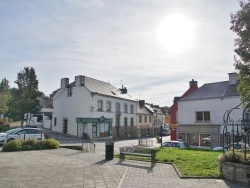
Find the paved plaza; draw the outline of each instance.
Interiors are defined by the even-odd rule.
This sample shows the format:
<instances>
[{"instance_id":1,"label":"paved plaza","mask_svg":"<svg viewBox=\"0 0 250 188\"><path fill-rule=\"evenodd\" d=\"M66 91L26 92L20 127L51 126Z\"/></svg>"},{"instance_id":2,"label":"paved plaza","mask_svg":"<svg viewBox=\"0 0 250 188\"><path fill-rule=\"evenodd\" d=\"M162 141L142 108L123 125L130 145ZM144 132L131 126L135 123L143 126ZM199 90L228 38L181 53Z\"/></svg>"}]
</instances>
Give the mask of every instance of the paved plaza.
<instances>
[{"instance_id":1,"label":"paved plaza","mask_svg":"<svg viewBox=\"0 0 250 188\"><path fill-rule=\"evenodd\" d=\"M166 187L171 188L189 187L222 188L226 187L235 188L247 187L242 185L219 179L184 179L179 177L172 165L168 164L163 164L157 163L153 168L149 162L126 160L122 162L115 158L109 161L105 160L105 156L100 153L82 153L81 151L62 148L60 149L36 151L10 152L0 152L0 188L31 188L38 187L43 188L47 187L52 188L82 187L87 188L150 188Z\"/></svg>"}]
</instances>

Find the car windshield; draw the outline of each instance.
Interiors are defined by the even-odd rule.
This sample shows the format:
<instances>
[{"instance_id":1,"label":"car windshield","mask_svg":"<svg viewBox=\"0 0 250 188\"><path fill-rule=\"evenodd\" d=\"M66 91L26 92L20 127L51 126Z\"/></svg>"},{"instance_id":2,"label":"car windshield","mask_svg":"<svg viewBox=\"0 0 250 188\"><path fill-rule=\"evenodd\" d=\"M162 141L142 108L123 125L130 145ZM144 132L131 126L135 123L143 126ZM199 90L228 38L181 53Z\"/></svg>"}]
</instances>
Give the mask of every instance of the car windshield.
<instances>
[{"instance_id":1,"label":"car windshield","mask_svg":"<svg viewBox=\"0 0 250 188\"><path fill-rule=\"evenodd\" d=\"M11 134L12 134L18 131L22 130L22 128L15 128L17 129L13 129L6 131L6 133Z\"/></svg>"}]
</instances>

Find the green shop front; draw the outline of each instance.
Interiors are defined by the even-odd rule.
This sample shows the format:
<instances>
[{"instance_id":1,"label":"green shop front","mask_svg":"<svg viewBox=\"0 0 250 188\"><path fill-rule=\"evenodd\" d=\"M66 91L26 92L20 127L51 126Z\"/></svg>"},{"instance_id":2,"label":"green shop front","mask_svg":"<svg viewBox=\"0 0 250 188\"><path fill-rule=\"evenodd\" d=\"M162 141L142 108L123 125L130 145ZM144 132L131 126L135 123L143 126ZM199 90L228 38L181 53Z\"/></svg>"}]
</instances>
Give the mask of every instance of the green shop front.
<instances>
[{"instance_id":1,"label":"green shop front","mask_svg":"<svg viewBox=\"0 0 250 188\"><path fill-rule=\"evenodd\" d=\"M76 118L77 126L77 136L80 137L81 137L83 132L88 134L90 137L91 138L95 138L108 137L112 136L112 125L113 119L111 118L106 118L103 116L99 118Z\"/></svg>"}]
</instances>

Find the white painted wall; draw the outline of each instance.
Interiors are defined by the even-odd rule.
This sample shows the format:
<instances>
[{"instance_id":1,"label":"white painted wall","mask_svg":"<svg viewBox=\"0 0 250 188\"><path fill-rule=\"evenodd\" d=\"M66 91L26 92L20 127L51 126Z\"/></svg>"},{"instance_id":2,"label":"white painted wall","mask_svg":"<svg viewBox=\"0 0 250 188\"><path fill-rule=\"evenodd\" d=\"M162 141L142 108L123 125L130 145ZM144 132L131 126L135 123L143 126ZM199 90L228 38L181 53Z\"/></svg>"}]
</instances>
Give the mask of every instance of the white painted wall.
<instances>
[{"instance_id":1,"label":"white painted wall","mask_svg":"<svg viewBox=\"0 0 250 188\"><path fill-rule=\"evenodd\" d=\"M240 97L226 97L228 98L220 99L216 98L212 99L197 100L181 101L178 102L178 123L183 125L188 124L196 124L195 119L196 121L195 112L198 111L210 111L210 117L211 121L208 123L203 123L206 124L213 124L220 125L222 124L223 116L226 111L227 110L236 106L241 103L240 102ZM237 120L242 116L242 112L243 112L242 106L240 106L240 109L236 110L233 111L230 116L233 119Z\"/></svg>"},{"instance_id":2,"label":"white painted wall","mask_svg":"<svg viewBox=\"0 0 250 188\"><path fill-rule=\"evenodd\" d=\"M90 92L84 87L73 87L72 89L73 93L71 97L67 97L67 88L59 89L53 98L53 109L54 107L53 120L52 129L53 131L62 132L63 128L63 120L64 118L68 119L68 134L75 135L77 134L76 117L91 117L91 113L90 108L92 99ZM54 120L55 116L57 119L57 124L58 125L54 126Z\"/></svg>"},{"instance_id":3,"label":"white painted wall","mask_svg":"<svg viewBox=\"0 0 250 188\"><path fill-rule=\"evenodd\" d=\"M73 93L71 97L67 97L67 88L59 89L53 98L53 108L54 106L53 118L52 129L53 131L62 132L63 128L63 120L64 118L68 119L68 134L77 135L77 127L76 118L99 118L103 116L106 118L113 118L112 126L115 127L115 102L119 102L121 106L121 115L120 119L121 119L120 125L124 127L124 117L128 117L128 125L130 125L130 118L133 117L134 119L134 126L136 126L136 101L122 99L105 96L96 94L92 96L90 92L83 85L78 87L73 87L72 90ZM97 103L98 99L103 101L103 111L97 111L98 107ZM107 101L111 101L111 112L107 112L106 103ZM124 103L128 104L128 113L124 113ZM130 112L130 107L131 103L134 107L134 112L132 115ZM57 119L57 124L58 125L54 126L54 120L55 116ZM92 131L88 124L88 129L89 133ZM91 109L92 105L94 107L92 112Z\"/></svg>"}]
</instances>

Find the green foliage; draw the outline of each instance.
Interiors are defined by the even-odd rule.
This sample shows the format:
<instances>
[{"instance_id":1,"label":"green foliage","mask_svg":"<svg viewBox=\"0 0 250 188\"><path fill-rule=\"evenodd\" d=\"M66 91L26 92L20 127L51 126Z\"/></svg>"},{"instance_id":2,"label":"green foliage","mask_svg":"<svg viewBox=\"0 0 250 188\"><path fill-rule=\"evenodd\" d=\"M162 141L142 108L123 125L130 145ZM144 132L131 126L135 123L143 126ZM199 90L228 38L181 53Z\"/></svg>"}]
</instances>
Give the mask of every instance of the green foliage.
<instances>
[{"instance_id":1,"label":"green foliage","mask_svg":"<svg viewBox=\"0 0 250 188\"><path fill-rule=\"evenodd\" d=\"M221 175L219 171L218 164L218 157L221 152L215 151L206 150L188 149L166 148L162 147L157 153L156 156L156 160L160 162L165 162L174 163L177 167L180 172L183 176L195 176L214 177L220 177Z\"/></svg>"},{"instance_id":2,"label":"green foliage","mask_svg":"<svg viewBox=\"0 0 250 188\"><path fill-rule=\"evenodd\" d=\"M21 140L14 140L8 143L3 146L2 151L21 151L34 150L51 149L58 149L60 144L57 140L52 139L42 140L28 139L30 140L19 141Z\"/></svg>"},{"instance_id":3,"label":"green foliage","mask_svg":"<svg viewBox=\"0 0 250 188\"><path fill-rule=\"evenodd\" d=\"M231 17L231 23L232 25L230 29L238 35L238 38L234 40L236 49L234 50L238 56L236 57L235 58L235 68L240 71L239 72L239 77L240 83L238 87L239 92L241 96L242 101L243 100L247 98L247 101L250 101L250 95L249 97L250 89L250 16L249 18L250 12L250 0L247 0L243 1L239 1L240 7L241 9L235 13L230 15Z\"/></svg>"},{"instance_id":4,"label":"green foliage","mask_svg":"<svg viewBox=\"0 0 250 188\"><path fill-rule=\"evenodd\" d=\"M60 145L58 141L53 139L47 139L43 141L44 145L45 148L48 149L55 149L59 148L59 144Z\"/></svg>"},{"instance_id":5,"label":"green foliage","mask_svg":"<svg viewBox=\"0 0 250 188\"><path fill-rule=\"evenodd\" d=\"M223 156L223 160L226 161L241 163L243 163L250 164L250 152L248 149L246 155L246 161L245 158L245 154L243 149L239 150L235 150L233 154L233 150L231 148L230 150L226 152Z\"/></svg>"},{"instance_id":6,"label":"green foliage","mask_svg":"<svg viewBox=\"0 0 250 188\"><path fill-rule=\"evenodd\" d=\"M2 151L21 151L22 149L22 141L18 140L14 140L8 143L3 146Z\"/></svg>"},{"instance_id":7,"label":"green foliage","mask_svg":"<svg viewBox=\"0 0 250 188\"><path fill-rule=\"evenodd\" d=\"M0 132L4 132L11 129L11 128L3 125L2 126L0 122Z\"/></svg>"},{"instance_id":8,"label":"green foliage","mask_svg":"<svg viewBox=\"0 0 250 188\"><path fill-rule=\"evenodd\" d=\"M18 74L17 79L15 82L18 86L18 91L17 89L18 97L16 103L19 114L23 117L25 113L35 113L39 111L40 109L39 100L38 102L38 97L42 96L43 94L42 92L38 91L38 82L36 74L34 68L25 67L24 70L19 73Z\"/></svg>"},{"instance_id":9,"label":"green foliage","mask_svg":"<svg viewBox=\"0 0 250 188\"><path fill-rule=\"evenodd\" d=\"M9 110L8 103L9 102L11 97L10 92L9 81L6 78L2 79L2 80L0 84L0 114L6 114L8 111Z\"/></svg>"}]
</instances>

